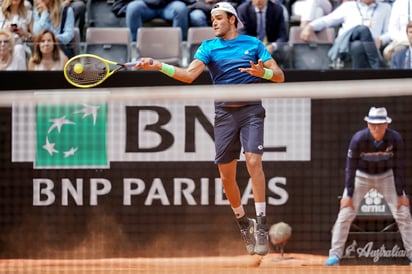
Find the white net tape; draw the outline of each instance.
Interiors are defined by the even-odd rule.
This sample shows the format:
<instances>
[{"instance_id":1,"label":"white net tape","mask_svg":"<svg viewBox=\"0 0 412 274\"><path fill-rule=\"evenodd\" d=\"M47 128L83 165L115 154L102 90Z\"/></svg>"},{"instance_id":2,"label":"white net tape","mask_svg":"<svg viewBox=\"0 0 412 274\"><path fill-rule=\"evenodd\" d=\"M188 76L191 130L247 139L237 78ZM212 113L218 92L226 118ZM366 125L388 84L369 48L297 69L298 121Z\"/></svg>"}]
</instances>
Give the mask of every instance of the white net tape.
<instances>
[{"instance_id":1,"label":"white net tape","mask_svg":"<svg viewBox=\"0 0 412 274\"><path fill-rule=\"evenodd\" d=\"M259 98L310 98L314 99L368 97L378 97L412 95L412 79L383 79L381 80L361 80L339 81L307 82L294 83L247 85L221 85L217 86L203 85L189 85L158 87L140 87L91 89L55 90L46 91L47 96L39 96L43 92L23 91L8 91L0 92L0 106L7 106L11 105L15 102L27 102L48 103L65 102L69 103L85 101L101 102L106 101L114 102L119 101L138 102L144 100L154 100L158 99L165 100L198 99L233 100L251 100ZM49 93L53 91L53 96Z\"/></svg>"}]
</instances>

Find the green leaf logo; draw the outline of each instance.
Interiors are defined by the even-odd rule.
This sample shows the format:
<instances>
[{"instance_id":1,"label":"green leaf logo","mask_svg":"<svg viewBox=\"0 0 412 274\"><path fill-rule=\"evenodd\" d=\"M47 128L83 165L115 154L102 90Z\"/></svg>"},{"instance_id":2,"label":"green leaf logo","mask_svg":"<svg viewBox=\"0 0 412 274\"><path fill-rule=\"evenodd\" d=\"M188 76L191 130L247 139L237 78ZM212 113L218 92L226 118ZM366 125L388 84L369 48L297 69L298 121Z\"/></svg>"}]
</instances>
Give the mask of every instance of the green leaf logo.
<instances>
[{"instance_id":1,"label":"green leaf logo","mask_svg":"<svg viewBox=\"0 0 412 274\"><path fill-rule=\"evenodd\" d=\"M36 141L37 139L35 167L38 168L104 168L108 166L106 139L107 105L103 104L96 105L85 104L81 105L36 105Z\"/></svg>"}]
</instances>

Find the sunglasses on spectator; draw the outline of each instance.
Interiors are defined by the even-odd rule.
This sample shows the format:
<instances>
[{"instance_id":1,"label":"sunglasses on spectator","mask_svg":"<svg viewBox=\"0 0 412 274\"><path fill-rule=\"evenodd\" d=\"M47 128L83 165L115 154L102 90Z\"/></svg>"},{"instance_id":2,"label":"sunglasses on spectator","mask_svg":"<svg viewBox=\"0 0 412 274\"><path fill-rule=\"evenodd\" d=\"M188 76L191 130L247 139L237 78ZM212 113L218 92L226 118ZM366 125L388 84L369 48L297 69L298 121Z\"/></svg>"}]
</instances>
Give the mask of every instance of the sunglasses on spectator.
<instances>
[{"instance_id":1,"label":"sunglasses on spectator","mask_svg":"<svg viewBox=\"0 0 412 274\"><path fill-rule=\"evenodd\" d=\"M0 44L5 44L5 45L10 43L10 40L0 40Z\"/></svg>"}]
</instances>

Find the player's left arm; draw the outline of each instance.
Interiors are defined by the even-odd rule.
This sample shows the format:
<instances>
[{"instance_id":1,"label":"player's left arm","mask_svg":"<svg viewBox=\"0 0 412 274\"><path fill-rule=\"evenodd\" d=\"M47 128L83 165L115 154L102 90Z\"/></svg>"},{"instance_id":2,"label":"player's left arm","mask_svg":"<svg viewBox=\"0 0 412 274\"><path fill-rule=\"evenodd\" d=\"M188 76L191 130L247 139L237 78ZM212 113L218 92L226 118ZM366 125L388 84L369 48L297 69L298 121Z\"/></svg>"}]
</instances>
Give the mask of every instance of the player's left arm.
<instances>
[{"instance_id":1,"label":"player's left arm","mask_svg":"<svg viewBox=\"0 0 412 274\"><path fill-rule=\"evenodd\" d=\"M284 73L273 58L269 59L263 63L261 59L259 59L257 64L256 64L251 61L250 64L251 66L248 68L240 68L238 69L242 72L246 72L254 76L258 77L274 82L284 82Z\"/></svg>"}]
</instances>

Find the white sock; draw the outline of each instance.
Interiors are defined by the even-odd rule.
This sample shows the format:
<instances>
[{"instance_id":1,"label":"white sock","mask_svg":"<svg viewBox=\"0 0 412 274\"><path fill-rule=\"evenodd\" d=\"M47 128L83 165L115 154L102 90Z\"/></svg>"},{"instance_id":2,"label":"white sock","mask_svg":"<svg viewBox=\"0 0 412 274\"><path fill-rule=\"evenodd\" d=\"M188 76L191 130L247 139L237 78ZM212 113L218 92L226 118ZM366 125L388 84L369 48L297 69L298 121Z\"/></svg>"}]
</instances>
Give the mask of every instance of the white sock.
<instances>
[{"instance_id":1,"label":"white sock","mask_svg":"<svg viewBox=\"0 0 412 274\"><path fill-rule=\"evenodd\" d=\"M266 202L258 202L256 203L255 204L256 216L266 216Z\"/></svg>"},{"instance_id":2,"label":"white sock","mask_svg":"<svg viewBox=\"0 0 412 274\"><path fill-rule=\"evenodd\" d=\"M239 219L245 215L245 212L243 207L242 205L236 208L232 208L233 211L237 219Z\"/></svg>"}]
</instances>

